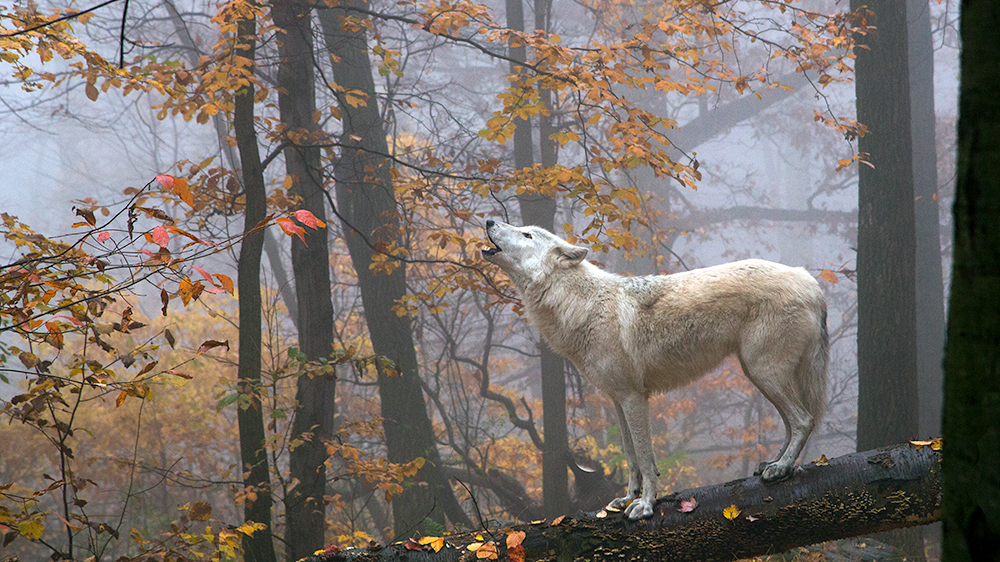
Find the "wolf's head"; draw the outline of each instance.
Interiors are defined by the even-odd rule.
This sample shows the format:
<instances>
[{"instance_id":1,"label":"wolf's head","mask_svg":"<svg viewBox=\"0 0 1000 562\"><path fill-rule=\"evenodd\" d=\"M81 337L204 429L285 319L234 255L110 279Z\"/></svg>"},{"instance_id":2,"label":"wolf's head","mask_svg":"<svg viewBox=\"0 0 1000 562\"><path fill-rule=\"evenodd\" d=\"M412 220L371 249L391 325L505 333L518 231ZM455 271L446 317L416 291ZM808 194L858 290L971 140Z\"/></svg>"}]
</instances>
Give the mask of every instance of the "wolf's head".
<instances>
[{"instance_id":1,"label":"wolf's head","mask_svg":"<svg viewBox=\"0 0 1000 562\"><path fill-rule=\"evenodd\" d=\"M543 228L533 226L517 227L501 222L487 220L487 235L493 247L482 250L483 258L499 266L509 276L517 288L523 289L530 283L550 274L556 270L574 267L581 263L588 253L586 248L572 245Z\"/></svg>"}]
</instances>

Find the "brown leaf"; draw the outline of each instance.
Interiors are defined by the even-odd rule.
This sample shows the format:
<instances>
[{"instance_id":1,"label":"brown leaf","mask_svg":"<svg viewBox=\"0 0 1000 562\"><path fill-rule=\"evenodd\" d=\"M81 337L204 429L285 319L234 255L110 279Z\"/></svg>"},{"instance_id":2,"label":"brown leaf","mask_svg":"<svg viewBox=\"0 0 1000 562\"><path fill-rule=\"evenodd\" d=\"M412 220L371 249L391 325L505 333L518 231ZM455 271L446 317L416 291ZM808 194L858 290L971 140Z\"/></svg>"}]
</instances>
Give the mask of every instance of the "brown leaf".
<instances>
[{"instance_id":1,"label":"brown leaf","mask_svg":"<svg viewBox=\"0 0 1000 562\"><path fill-rule=\"evenodd\" d=\"M172 333L169 329L164 329L164 335L168 343L172 349L174 349L176 340Z\"/></svg>"},{"instance_id":2,"label":"brown leaf","mask_svg":"<svg viewBox=\"0 0 1000 562\"><path fill-rule=\"evenodd\" d=\"M212 510L211 505L204 501L198 501L193 504L189 510L189 518L193 521L205 521L210 518Z\"/></svg>"},{"instance_id":3,"label":"brown leaf","mask_svg":"<svg viewBox=\"0 0 1000 562\"><path fill-rule=\"evenodd\" d=\"M229 348L229 344L228 340L222 341L212 340L208 340L203 342L196 352L196 356L200 355L212 349L217 347L224 346L228 352Z\"/></svg>"}]
</instances>

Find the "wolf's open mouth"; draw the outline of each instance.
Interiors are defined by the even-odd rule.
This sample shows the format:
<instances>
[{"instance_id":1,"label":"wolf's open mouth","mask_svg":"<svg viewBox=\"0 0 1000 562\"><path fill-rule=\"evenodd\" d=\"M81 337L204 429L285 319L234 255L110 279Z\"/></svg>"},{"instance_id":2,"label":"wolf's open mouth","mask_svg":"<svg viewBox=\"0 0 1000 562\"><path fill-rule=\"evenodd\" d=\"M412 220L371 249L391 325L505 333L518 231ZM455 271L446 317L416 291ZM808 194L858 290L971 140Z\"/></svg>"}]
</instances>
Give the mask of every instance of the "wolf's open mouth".
<instances>
[{"instance_id":1,"label":"wolf's open mouth","mask_svg":"<svg viewBox=\"0 0 1000 562\"><path fill-rule=\"evenodd\" d=\"M492 244L492 247L483 248L482 252L484 256L493 256L502 251L502 250L489 235L488 231L487 234L490 244Z\"/></svg>"}]
</instances>

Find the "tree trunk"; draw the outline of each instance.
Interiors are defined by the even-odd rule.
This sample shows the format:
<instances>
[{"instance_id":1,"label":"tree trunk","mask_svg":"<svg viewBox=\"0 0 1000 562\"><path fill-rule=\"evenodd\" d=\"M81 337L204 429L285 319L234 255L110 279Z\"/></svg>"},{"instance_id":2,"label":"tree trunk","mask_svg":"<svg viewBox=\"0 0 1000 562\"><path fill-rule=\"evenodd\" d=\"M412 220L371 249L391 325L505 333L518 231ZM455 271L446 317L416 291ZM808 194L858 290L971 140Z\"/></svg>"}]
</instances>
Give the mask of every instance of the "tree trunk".
<instances>
[{"instance_id":1,"label":"tree trunk","mask_svg":"<svg viewBox=\"0 0 1000 562\"><path fill-rule=\"evenodd\" d=\"M278 29L278 54L279 113L282 123L286 126L285 141L291 143L283 150L287 175L292 179L288 195L302 199L299 206L325 222L325 192L318 145L320 134L312 118L316 109L313 64L313 40L309 5L295 0L276 0L271 5L272 18ZM307 372L297 378L295 408L291 434L290 475L292 486L285 498L287 559L293 562L324 547L326 474L324 462L327 458L325 443L335 432L335 375ZM310 362L330 356L333 344L333 315L329 269L328 235L326 229L306 229L305 241L292 237L292 261L297 303L307 303L296 308L300 350Z\"/></svg>"},{"instance_id":2,"label":"tree trunk","mask_svg":"<svg viewBox=\"0 0 1000 562\"><path fill-rule=\"evenodd\" d=\"M551 520L490 532L482 531L445 537L448 546L437 553L415 553L400 545L377 549L353 549L339 555L327 554L309 559L315 562L341 560L399 560L408 555L410 560L460 560L477 534L498 541L502 554L508 532L524 530L527 561L556 560L658 560L711 562L732 560L783 552L793 547L937 521L941 514L941 454L930 447L918 448L905 442L891 448L851 454L830 461L828 465L806 465L789 480L773 484L762 484L758 476L686 491L658 499L653 518L636 522L625 521L619 512L602 517L565 518L555 525ZM697 504L691 512L680 512L681 502L693 497ZM740 510L732 518L725 517L726 508Z\"/></svg>"},{"instance_id":3,"label":"tree trunk","mask_svg":"<svg viewBox=\"0 0 1000 562\"><path fill-rule=\"evenodd\" d=\"M416 475L421 484L409 484L392 502L395 534L402 537L425 529L424 520L432 520L443 527L446 515L453 523L471 526L471 522L462 510L442 470L434 432L424 401L410 319L396 314L393 308L406 292L405 263L388 258L388 263L395 267L390 273L371 270L374 256L382 257L402 244L385 134L378 108L364 29L341 29L342 20L359 4L358 0L341 1L337 8L319 10L326 46L331 55L334 78L340 87L365 94L367 99L356 107L339 98L343 127L340 158L335 169L337 213L343 224L344 235L359 282L365 316L375 354L393 361L396 373L389 375L386 369L378 368L378 383L388 460L395 463L406 463L421 457L427 461Z\"/></svg>"},{"instance_id":4,"label":"tree trunk","mask_svg":"<svg viewBox=\"0 0 1000 562\"><path fill-rule=\"evenodd\" d=\"M928 0L909 0L907 8L909 24L909 55L914 187L915 196L916 314L917 367L919 408L919 436L941 435L941 417L943 374L942 367L945 339L945 318L939 211L934 93L934 53Z\"/></svg>"},{"instance_id":5,"label":"tree trunk","mask_svg":"<svg viewBox=\"0 0 1000 562\"><path fill-rule=\"evenodd\" d=\"M858 291L858 402L857 449L863 450L915 438L918 432L918 418L915 280L915 234L912 141L910 121L909 64L906 4L895 0L852 0L851 8L856 10L865 5L874 12L873 22L877 30L859 39L868 49L856 49L857 120L868 127L868 133L859 139L859 149L871 165L859 164L859 209L857 271ZM923 543L919 530L879 538L898 547L908 559L923 560Z\"/></svg>"},{"instance_id":6,"label":"tree trunk","mask_svg":"<svg viewBox=\"0 0 1000 562\"><path fill-rule=\"evenodd\" d=\"M564 358L556 353L545 343L541 342L539 348L544 437L542 454L543 484L543 509L546 516L553 517L566 513L569 507L568 462L569 458ZM547 194L526 192L518 195L522 224L537 225L554 232L555 199ZM519 119L513 136L514 154L514 167L519 170L532 168L535 160L532 125L529 120ZM553 166L556 162L555 144L549 137L552 132L551 116L539 115L539 154L542 166ZM522 0L506 0L508 28L520 31L525 29ZM549 0L535 0L535 29L548 30ZM521 45L511 48L511 58L524 63L527 57L525 46ZM551 91L542 89L542 100L552 111ZM511 74L523 71L517 64L511 63Z\"/></svg>"},{"instance_id":7,"label":"tree trunk","mask_svg":"<svg viewBox=\"0 0 1000 562\"><path fill-rule=\"evenodd\" d=\"M959 97L957 180L954 208L954 258L945 359L945 403L943 420L947 446L944 468L943 558L949 562L1000 561L1000 383L1000 295L997 290L1000 273L1000 133L1000 69L995 60L1000 47L1000 5L993 1L963 1L961 30L963 47L961 55L961 83Z\"/></svg>"},{"instance_id":8,"label":"tree trunk","mask_svg":"<svg viewBox=\"0 0 1000 562\"><path fill-rule=\"evenodd\" d=\"M247 498L244 505L245 521L265 524L266 528L242 539L245 560L255 562L272 562L276 561L272 539L271 516L272 499L268 458L266 454L266 439L260 393L266 392L261 383L261 316L260 267L263 242L263 229L259 227L266 215L266 194L254 124L254 88L251 82L235 95L234 126L239 150L246 197L244 224L244 237L241 245L238 265L239 327L238 391L249 398L249 407L244 408L238 401L237 416L244 487ZM252 61L255 57L256 25L255 19L245 19L238 22L239 47L236 54Z\"/></svg>"}]
</instances>

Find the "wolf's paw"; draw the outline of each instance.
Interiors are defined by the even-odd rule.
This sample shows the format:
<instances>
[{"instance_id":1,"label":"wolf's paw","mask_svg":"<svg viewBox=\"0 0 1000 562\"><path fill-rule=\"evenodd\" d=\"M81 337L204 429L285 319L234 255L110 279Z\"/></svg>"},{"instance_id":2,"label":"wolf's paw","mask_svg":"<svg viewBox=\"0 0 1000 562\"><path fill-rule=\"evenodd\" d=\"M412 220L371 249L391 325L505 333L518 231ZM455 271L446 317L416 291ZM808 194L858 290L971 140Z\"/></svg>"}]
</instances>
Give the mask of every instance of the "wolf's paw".
<instances>
[{"instance_id":1,"label":"wolf's paw","mask_svg":"<svg viewBox=\"0 0 1000 562\"><path fill-rule=\"evenodd\" d=\"M636 498L627 496L625 497L617 498L613 500L607 504L607 508L614 510L619 511L625 510Z\"/></svg>"},{"instance_id":2,"label":"wolf's paw","mask_svg":"<svg viewBox=\"0 0 1000 562\"><path fill-rule=\"evenodd\" d=\"M642 498L637 498L625 509L625 515L628 519L633 521L653 516L653 502Z\"/></svg>"},{"instance_id":3,"label":"wolf's paw","mask_svg":"<svg viewBox=\"0 0 1000 562\"><path fill-rule=\"evenodd\" d=\"M794 465L782 465L776 462L765 465L760 473L761 480L766 483L772 483L784 480L790 478L794 470Z\"/></svg>"}]
</instances>

